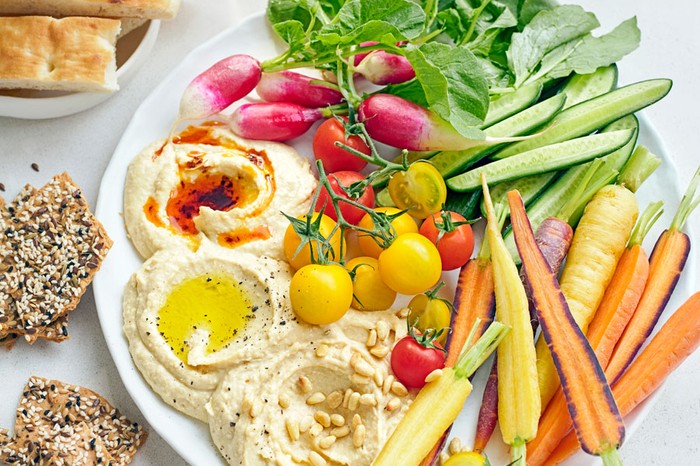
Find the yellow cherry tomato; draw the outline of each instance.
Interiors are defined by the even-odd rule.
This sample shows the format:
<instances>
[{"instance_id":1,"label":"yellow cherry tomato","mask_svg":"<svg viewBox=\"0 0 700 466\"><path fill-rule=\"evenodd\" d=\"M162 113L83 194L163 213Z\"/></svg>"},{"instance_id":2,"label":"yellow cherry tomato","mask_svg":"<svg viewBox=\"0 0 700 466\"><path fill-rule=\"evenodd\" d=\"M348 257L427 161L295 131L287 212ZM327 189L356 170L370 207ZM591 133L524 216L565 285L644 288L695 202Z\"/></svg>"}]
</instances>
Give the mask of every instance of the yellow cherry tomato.
<instances>
[{"instance_id":1,"label":"yellow cherry tomato","mask_svg":"<svg viewBox=\"0 0 700 466\"><path fill-rule=\"evenodd\" d=\"M299 270L304 266L312 263L311 256L311 251L313 251L313 258L318 259L318 242L314 241L311 244L307 243L299 250L298 249L302 241L290 222L285 233L283 244L286 259L295 270ZM325 238L330 238L331 248L333 252L329 260L338 261L342 258L342 253L338 254L341 249L341 232L339 228L331 235L336 223L333 219L317 212L312 217L312 223L317 220L319 215L321 215L320 224L318 228L320 234ZM305 214L297 218L305 221L307 217Z\"/></svg>"},{"instance_id":2,"label":"yellow cherry tomato","mask_svg":"<svg viewBox=\"0 0 700 466\"><path fill-rule=\"evenodd\" d=\"M451 319L451 310L449 304L440 298L429 296L425 294L420 294L413 297L409 302L408 307L411 311L410 316L411 322L418 318L416 326L423 334L428 329L445 330L440 336L437 341L444 346L447 337Z\"/></svg>"},{"instance_id":3,"label":"yellow cherry tomato","mask_svg":"<svg viewBox=\"0 0 700 466\"><path fill-rule=\"evenodd\" d=\"M429 240L418 233L406 233L397 237L391 245L381 253L378 259L380 273L383 281L392 289L400 293L409 295L422 293L435 285L440 278L442 267L440 256L436 246Z\"/></svg>"},{"instance_id":4,"label":"yellow cherry tomato","mask_svg":"<svg viewBox=\"0 0 700 466\"><path fill-rule=\"evenodd\" d=\"M346 268L350 271L354 271L353 288L354 297L352 303L353 307L359 310L370 311L384 310L390 308L396 297L397 293L386 285L382 280L379 271L379 267L377 259L367 256L362 256L352 259L346 263Z\"/></svg>"},{"instance_id":5,"label":"yellow cherry tomato","mask_svg":"<svg viewBox=\"0 0 700 466\"><path fill-rule=\"evenodd\" d=\"M407 209L409 214L418 219L423 219L440 210L446 201L447 191L445 182L439 171L429 162L414 162L407 170L396 172L389 181L388 186L390 195L396 206L402 210Z\"/></svg>"},{"instance_id":6,"label":"yellow cherry tomato","mask_svg":"<svg viewBox=\"0 0 700 466\"><path fill-rule=\"evenodd\" d=\"M338 264L310 264L299 269L293 276L290 283L290 299L293 310L300 319L310 324L323 325L337 321L346 313L350 306L352 301L353 285L352 280L347 270Z\"/></svg>"},{"instance_id":7,"label":"yellow cherry tomato","mask_svg":"<svg viewBox=\"0 0 700 466\"><path fill-rule=\"evenodd\" d=\"M358 241L360 249L364 255L376 258L382 253L383 249L374 237L358 231ZM406 213L397 217L391 222L397 236L410 232L414 233L418 232L418 226L411 216ZM370 230L374 229L374 222L369 214L365 214L358 224L359 227ZM389 215L393 215L402 211L394 207L377 207L375 211Z\"/></svg>"},{"instance_id":8,"label":"yellow cherry tomato","mask_svg":"<svg viewBox=\"0 0 700 466\"><path fill-rule=\"evenodd\" d=\"M475 452L460 452L450 457L448 461L445 462L443 466L483 466L486 464L485 457Z\"/></svg>"}]
</instances>

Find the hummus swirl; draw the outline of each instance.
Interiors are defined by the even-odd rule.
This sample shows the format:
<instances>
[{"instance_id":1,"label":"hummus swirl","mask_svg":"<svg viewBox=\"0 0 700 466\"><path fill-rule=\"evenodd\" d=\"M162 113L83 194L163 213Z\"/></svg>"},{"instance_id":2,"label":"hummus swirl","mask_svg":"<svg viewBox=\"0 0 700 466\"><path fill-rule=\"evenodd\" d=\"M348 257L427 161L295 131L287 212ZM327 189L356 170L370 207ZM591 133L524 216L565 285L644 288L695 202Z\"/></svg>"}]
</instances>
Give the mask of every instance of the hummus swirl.
<instances>
[{"instance_id":1,"label":"hummus swirl","mask_svg":"<svg viewBox=\"0 0 700 466\"><path fill-rule=\"evenodd\" d=\"M146 148L131 162L125 188L124 211L127 230L135 247L145 259L158 250L173 247L196 249L206 241L243 252L283 259L282 240L288 222L280 212L295 216L306 213L316 185L309 163L291 147L280 143L246 140L237 137L225 127L212 123L188 128L168 144L159 140Z\"/></svg>"}]
</instances>

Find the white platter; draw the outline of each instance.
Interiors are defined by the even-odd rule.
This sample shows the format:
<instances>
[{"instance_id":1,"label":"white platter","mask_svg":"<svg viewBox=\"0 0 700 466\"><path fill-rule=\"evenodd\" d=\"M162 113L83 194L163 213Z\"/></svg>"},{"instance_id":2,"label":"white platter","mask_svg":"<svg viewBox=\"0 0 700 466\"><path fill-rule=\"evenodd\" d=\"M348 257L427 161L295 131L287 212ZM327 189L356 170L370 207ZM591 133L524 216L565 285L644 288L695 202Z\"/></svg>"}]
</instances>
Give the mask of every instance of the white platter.
<instances>
[{"instance_id":1,"label":"white platter","mask_svg":"<svg viewBox=\"0 0 700 466\"><path fill-rule=\"evenodd\" d=\"M114 240L114 247L93 285L99 318L107 344L126 388L150 424L189 464L205 466L223 465L224 462L211 442L207 426L176 411L167 405L153 392L135 367L129 354L127 341L122 332L122 291L128 279L141 265L142 261L128 240L121 213L127 168L132 158L151 142L166 137L177 111L180 95L188 83L200 72L222 58L237 53L247 53L261 60L278 55L282 46L261 14L249 18L236 27L225 31L193 50L152 93L140 106L117 147L102 181L96 212ZM677 173L658 134L642 114L641 121L640 142L665 159L663 164L645 184L637 195L642 209L649 201L663 199L666 204L666 212L649 235L646 245L649 249L664 227L669 224L680 198ZM485 366L474 379L474 392L457 421L453 433L466 442L471 441L483 387L488 370ZM690 294L697 265L691 256L674 295L668 305L669 310L676 309ZM648 400L627 418L627 432L628 438L641 423L659 393ZM487 451L493 465L507 465L505 447L499 442L499 434L495 433ZM303 154L310 156L310 134L291 142ZM595 465L593 458L580 454L570 460L567 465ZM446 295L454 290L454 272L445 277L448 284Z\"/></svg>"},{"instance_id":2,"label":"white platter","mask_svg":"<svg viewBox=\"0 0 700 466\"><path fill-rule=\"evenodd\" d=\"M119 91L109 93L91 92L73 93L67 92L24 90L9 90L1 89L0 94L0 116L4 116L25 119L46 119L66 116L81 112L93 107L107 100ZM141 65L145 62L155 43L160 27L160 21L152 20L126 34L117 41L116 49L117 69L116 73L117 81L120 87L124 87Z\"/></svg>"}]
</instances>

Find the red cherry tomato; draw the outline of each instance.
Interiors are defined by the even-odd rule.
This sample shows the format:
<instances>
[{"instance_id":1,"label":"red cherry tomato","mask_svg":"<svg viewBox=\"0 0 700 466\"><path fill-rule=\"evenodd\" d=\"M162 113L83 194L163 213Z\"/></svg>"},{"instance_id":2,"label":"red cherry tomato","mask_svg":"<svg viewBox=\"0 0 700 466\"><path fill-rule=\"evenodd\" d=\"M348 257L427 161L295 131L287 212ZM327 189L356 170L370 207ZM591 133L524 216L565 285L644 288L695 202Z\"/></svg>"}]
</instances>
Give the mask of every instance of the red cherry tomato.
<instances>
[{"instance_id":1,"label":"red cherry tomato","mask_svg":"<svg viewBox=\"0 0 700 466\"><path fill-rule=\"evenodd\" d=\"M364 175L360 173L352 171L340 171L328 175L328 180L333 192L337 195L347 198L349 197L341 188L341 184L345 189L356 182L364 179ZM344 219L349 223L355 225L362 219L366 212L359 208L339 200L339 206ZM320 193L316 206L317 211L323 210L326 215L337 221L337 217L336 212L331 202L327 189L323 188ZM373 188L368 185L359 197L351 197L353 201L371 208L375 206L375 197Z\"/></svg>"},{"instance_id":2,"label":"red cherry tomato","mask_svg":"<svg viewBox=\"0 0 700 466\"><path fill-rule=\"evenodd\" d=\"M464 217L455 212L441 211L425 219L419 230L420 234L431 240L436 245L442 261L442 270L451 270L463 266L470 258L472 254L474 246L474 239L472 229L470 225L466 223L459 225L454 224L467 221Z\"/></svg>"},{"instance_id":3,"label":"red cherry tomato","mask_svg":"<svg viewBox=\"0 0 700 466\"><path fill-rule=\"evenodd\" d=\"M369 156L371 151L365 142L359 136L352 136L346 140L345 133L345 129L341 123L335 118L329 118L319 126L314 136L313 143L313 150L315 158L322 161L327 174L343 170L358 171L367 166L367 162L340 147L335 146L335 142L340 142L353 148Z\"/></svg>"},{"instance_id":4,"label":"red cherry tomato","mask_svg":"<svg viewBox=\"0 0 700 466\"><path fill-rule=\"evenodd\" d=\"M396 378L408 388L422 388L425 384L425 379L429 374L435 370L444 368L445 362L445 353L439 349L425 347L410 335L401 339L394 347L391 354L391 366ZM433 343L434 345L439 347L439 344Z\"/></svg>"}]
</instances>

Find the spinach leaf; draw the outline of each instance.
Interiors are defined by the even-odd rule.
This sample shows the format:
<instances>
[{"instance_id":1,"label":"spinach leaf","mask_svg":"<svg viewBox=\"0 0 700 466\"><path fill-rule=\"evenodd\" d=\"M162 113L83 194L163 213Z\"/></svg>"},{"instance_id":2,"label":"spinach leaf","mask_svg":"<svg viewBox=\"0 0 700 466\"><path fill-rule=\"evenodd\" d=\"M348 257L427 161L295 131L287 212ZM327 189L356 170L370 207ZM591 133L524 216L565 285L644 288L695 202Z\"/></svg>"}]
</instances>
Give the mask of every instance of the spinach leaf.
<instances>
[{"instance_id":1,"label":"spinach leaf","mask_svg":"<svg viewBox=\"0 0 700 466\"><path fill-rule=\"evenodd\" d=\"M544 10L551 10L559 5L556 0L524 0L520 9L518 19L520 29L521 29L530 22L537 13Z\"/></svg>"},{"instance_id":2,"label":"spinach leaf","mask_svg":"<svg viewBox=\"0 0 700 466\"><path fill-rule=\"evenodd\" d=\"M475 139L483 139L484 135L476 126L482 123L488 109L489 100L488 85L476 57L465 47L455 47L435 42L430 42L417 47L410 44L406 49L406 56L411 63L416 73L416 79L420 82L431 110L448 122L462 135Z\"/></svg>"},{"instance_id":3,"label":"spinach leaf","mask_svg":"<svg viewBox=\"0 0 700 466\"><path fill-rule=\"evenodd\" d=\"M572 71L582 75L594 72L597 68L609 65L616 62L639 46L641 33L637 26L636 16L623 22L609 33L599 37L587 36L583 38L573 52L555 66L545 76L549 78L557 78L569 75Z\"/></svg>"},{"instance_id":4,"label":"spinach leaf","mask_svg":"<svg viewBox=\"0 0 700 466\"><path fill-rule=\"evenodd\" d=\"M519 87L527 81L545 55L565 43L575 39L580 38L599 26L596 16L575 5L563 5L550 10L544 10L537 13L521 32L512 35L511 42L507 55L510 68L515 77L515 88Z\"/></svg>"}]
</instances>

